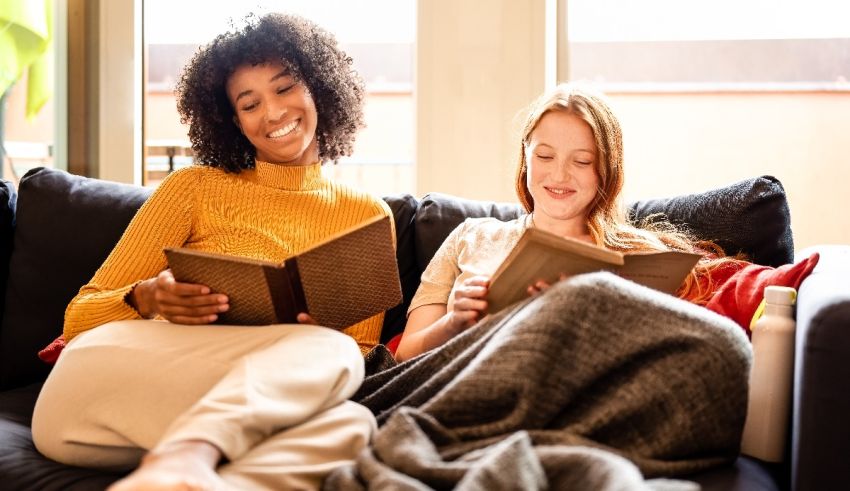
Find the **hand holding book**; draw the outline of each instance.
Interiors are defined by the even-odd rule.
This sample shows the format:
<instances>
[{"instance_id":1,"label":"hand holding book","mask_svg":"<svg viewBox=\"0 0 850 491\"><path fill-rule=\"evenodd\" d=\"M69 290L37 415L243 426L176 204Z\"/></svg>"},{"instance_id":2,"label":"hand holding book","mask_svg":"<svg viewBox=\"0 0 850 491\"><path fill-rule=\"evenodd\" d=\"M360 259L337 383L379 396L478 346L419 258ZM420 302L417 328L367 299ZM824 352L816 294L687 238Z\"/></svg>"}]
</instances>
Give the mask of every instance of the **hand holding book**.
<instances>
[{"instance_id":1,"label":"hand holding book","mask_svg":"<svg viewBox=\"0 0 850 491\"><path fill-rule=\"evenodd\" d=\"M206 285L214 292L227 294L231 308L219 315L219 322L240 325L262 325L301 322L296 315L306 313L310 318L303 321L337 329L344 329L398 304L401 300L401 291L393 244L392 230L389 217L382 215L338 234L307 250L287 259L282 263L255 260L183 248L165 250L169 265L178 281Z\"/></svg>"},{"instance_id":2,"label":"hand holding book","mask_svg":"<svg viewBox=\"0 0 850 491\"><path fill-rule=\"evenodd\" d=\"M487 304L486 299L488 293L489 281L489 277L483 276L475 276L467 279L463 282L462 287L456 290L451 312L449 328L458 333L473 325L486 315Z\"/></svg>"},{"instance_id":3,"label":"hand holding book","mask_svg":"<svg viewBox=\"0 0 850 491\"><path fill-rule=\"evenodd\" d=\"M523 234L514 248L493 275L490 283L487 313L494 313L523 298L536 289L533 285L542 280L546 287L561 277L596 271L610 271L643 285L670 294L674 293L700 258L698 254L673 251L646 253L624 254L574 239L561 237L535 228L529 228Z\"/></svg>"},{"instance_id":4,"label":"hand holding book","mask_svg":"<svg viewBox=\"0 0 850 491\"><path fill-rule=\"evenodd\" d=\"M152 318L157 315L173 323L192 325L215 322L219 314L229 309L229 301L226 295L213 293L206 285L179 282L175 279L171 270L166 269L153 278L139 282L127 296L126 301L144 318Z\"/></svg>"}]
</instances>

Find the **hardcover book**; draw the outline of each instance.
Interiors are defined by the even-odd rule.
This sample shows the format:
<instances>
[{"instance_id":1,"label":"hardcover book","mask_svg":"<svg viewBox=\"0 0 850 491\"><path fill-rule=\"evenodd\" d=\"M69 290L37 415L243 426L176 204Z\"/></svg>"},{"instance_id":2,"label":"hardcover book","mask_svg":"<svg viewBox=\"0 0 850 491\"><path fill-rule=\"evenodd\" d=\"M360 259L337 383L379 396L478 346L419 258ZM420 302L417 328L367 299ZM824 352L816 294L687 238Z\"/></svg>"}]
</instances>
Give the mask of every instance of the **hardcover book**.
<instances>
[{"instance_id":1,"label":"hardcover book","mask_svg":"<svg viewBox=\"0 0 850 491\"><path fill-rule=\"evenodd\" d=\"M494 313L528 296L526 288L541 279L551 284L557 281L562 273L568 276L595 271L609 271L648 287L670 294L674 293L700 258L699 254L673 251L625 254L605 249L579 240L561 237L535 228L528 228L491 278L487 299L489 313Z\"/></svg>"},{"instance_id":2,"label":"hardcover book","mask_svg":"<svg viewBox=\"0 0 850 491\"><path fill-rule=\"evenodd\" d=\"M319 325L341 330L401 303L402 297L389 216L375 218L331 237L311 248L278 263L182 248L164 249L168 263L177 281L207 285L212 291L226 294L229 298L229 310L220 314L217 323L239 325L264 325L280 323L295 323L297 314L306 311Z\"/></svg>"}]
</instances>

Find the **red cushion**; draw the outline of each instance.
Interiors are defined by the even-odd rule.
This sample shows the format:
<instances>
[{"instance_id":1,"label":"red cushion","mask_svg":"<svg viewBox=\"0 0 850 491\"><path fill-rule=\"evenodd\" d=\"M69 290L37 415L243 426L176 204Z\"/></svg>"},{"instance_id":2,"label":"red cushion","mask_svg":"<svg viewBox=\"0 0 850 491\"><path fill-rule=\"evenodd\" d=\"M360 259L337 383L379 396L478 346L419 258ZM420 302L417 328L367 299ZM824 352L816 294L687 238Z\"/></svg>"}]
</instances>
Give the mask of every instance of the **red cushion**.
<instances>
[{"instance_id":1,"label":"red cushion","mask_svg":"<svg viewBox=\"0 0 850 491\"><path fill-rule=\"evenodd\" d=\"M49 364L55 364L65 345L65 340L64 335L60 335L46 347L38 352L38 357L45 362Z\"/></svg>"},{"instance_id":2,"label":"red cushion","mask_svg":"<svg viewBox=\"0 0 850 491\"><path fill-rule=\"evenodd\" d=\"M391 352L394 356L402 337L403 333L399 333L389 340L385 345L390 352Z\"/></svg>"},{"instance_id":3,"label":"red cushion","mask_svg":"<svg viewBox=\"0 0 850 491\"><path fill-rule=\"evenodd\" d=\"M753 317L762 301L764 294L764 289L768 286L785 286L798 289L803 280L812 272L819 259L819 254L815 253L798 263L785 265L776 268L752 264L747 265L739 269L729 276L714 293L705 307L713 311L730 318L740 325L750 336L750 327ZM729 270L718 270L718 275L728 275Z\"/></svg>"}]
</instances>

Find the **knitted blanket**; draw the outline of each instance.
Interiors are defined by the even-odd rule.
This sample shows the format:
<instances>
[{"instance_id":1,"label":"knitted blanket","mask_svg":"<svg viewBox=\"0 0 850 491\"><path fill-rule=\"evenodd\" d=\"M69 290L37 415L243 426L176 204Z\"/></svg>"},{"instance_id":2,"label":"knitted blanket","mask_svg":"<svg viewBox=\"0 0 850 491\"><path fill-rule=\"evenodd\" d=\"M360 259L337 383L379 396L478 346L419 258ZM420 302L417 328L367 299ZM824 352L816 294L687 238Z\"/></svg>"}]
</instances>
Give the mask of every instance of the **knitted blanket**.
<instances>
[{"instance_id":1,"label":"knitted blanket","mask_svg":"<svg viewBox=\"0 0 850 491\"><path fill-rule=\"evenodd\" d=\"M729 462L737 457L747 402L747 380L752 353L746 337L734 323L707 310L633 284L606 272L573 277L530 299L484 320L443 346L367 378L354 399L374 411L381 425L372 443L351 466L339 468L325 482L324 489L674 489L691 489L687 482L644 478L685 475Z\"/></svg>"}]
</instances>

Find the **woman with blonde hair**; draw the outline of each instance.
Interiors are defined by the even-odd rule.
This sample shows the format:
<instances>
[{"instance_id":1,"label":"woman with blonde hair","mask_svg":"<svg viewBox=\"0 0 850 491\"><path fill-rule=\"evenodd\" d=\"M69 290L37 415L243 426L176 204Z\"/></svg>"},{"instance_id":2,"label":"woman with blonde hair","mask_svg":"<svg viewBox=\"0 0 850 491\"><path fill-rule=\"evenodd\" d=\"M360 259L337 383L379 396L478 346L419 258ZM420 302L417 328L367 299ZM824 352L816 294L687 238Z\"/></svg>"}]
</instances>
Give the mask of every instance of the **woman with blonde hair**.
<instances>
[{"instance_id":1,"label":"woman with blonde hair","mask_svg":"<svg viewBox=\"0 0 850 491\"><path fill-rule=\"evenodd\" d=\"M508 223L492 218L469 218L450 234L423 274L420 287L410 306L408 322L396 355L401 361L440 345L480 320L485 310L489 277L512 249L526 228L534 227L559 235L585 241L619 252L640 252L674 250L700 253L704 256L677 292L678 296L698 304L705 303L713 290L708 272L720 265L745 262L737 258L724 257L721 249L710 242L697 241L661 218L636 225L629 222L621 202L621 193L624 182L622 133L619 122L603 96L582 86L562 84L531 103L522 131L515 187L519 200L527 214ZM529 286L529 293L538 292L549 285L541 281Z\"/></svg>"},{"instance_id":2,"label":"woman with blonde hair","mask_svg":"<svg viewBox=\"0 0 850 491\"><path fill-rule=\"evenodd\" d=\"M562 85L531 104L521 139L516 191L528 213L506 223L493 218L469 218L452 231L429 264L409 308L407 325L395 357L403 362L366 378L353 399L372 410L380 426L369 449L361 453L353 467L337 469L325 483L325 489L364 489L371 485L410 487L415 480L433 488L496 489L648 489L644 477L683 475L732 461L737 455L746 411L750 348L745 334L735 323L704 309L605 272L573 276L551 285L540 282L528 286L529 298L486 317L488 280L527 228L532 227L615 250L628 251L677 249L700 250L700 246L668 224L645 229L630 224L620 209L619 198L623 183L622 138L619 123L603 98L578 86ZM680 293L688 296L693 289L685 286ZM712 268L709 260L699 267Z\"/></svg>"}]
</instances>

